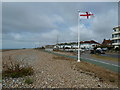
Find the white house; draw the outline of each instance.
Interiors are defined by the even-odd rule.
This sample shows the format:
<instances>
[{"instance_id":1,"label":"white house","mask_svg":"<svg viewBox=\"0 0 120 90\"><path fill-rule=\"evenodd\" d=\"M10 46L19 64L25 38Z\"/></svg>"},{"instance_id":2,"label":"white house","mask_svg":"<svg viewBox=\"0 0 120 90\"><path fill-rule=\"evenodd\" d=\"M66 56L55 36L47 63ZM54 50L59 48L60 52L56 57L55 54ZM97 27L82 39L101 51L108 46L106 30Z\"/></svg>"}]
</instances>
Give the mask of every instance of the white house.
<instances>
[{"instance_id":1,"label":"white house","mask_svg":"<svg viewBox=\"0 0 120 90\"><path fill-rule=\"evenodd\" d=\"M98 46L101 45L97 42L93 40L89 41L81 41L80 44L80 48L83 48L89 50L93 49L95 46Z\"/></svg>"},{"instance_id":2,"label":"white house","mask_svg":"<svg viewBox=\"0 0 120 90\"><path fill-rule=\"evenodd\" d=\"M80 44L80 48L87 49L85 50L90 50L94 48L96 46L101 45L99 43L93 40L89 41L81 41ZM78 42L72 42L70 43L61 43L55 46L54 48L65 49L78 49Z\"/></svg>"},{"instance_id":3,"label":"white house","mask_svg":"<svg viewBox=\"0 0 120 90\"><path fill-rule=\"evenodd\" d=\"M112 39L112 44L114 47L115 48L119 47L120 49L120 26L115 27L113 28Z\"/></svg>"}]
</instances>

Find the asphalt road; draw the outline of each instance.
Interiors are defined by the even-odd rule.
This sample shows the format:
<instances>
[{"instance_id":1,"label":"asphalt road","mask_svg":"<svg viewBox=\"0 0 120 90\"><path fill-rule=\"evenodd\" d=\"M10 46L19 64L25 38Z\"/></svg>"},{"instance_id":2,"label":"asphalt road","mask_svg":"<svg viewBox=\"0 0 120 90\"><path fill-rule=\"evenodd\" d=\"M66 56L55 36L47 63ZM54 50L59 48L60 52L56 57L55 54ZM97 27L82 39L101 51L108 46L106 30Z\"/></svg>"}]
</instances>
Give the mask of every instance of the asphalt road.
<instances>
[{"instance_id":1,"label":"asphalt road","mask_svg":"<svg viewBox=\"0 0 120 90\"><path fill-rule=\"evenodd\" d=\"M82 54L80 58L82 59L80 60L87 62L98 65L99 66L103 67L110 70L115 72L119 72L120 74L120 61L119 63L115 61L105 60L100 59L91 57L92 56L88 53L84 53L86 54ZM71 56L67 55L54 52L48 51L47 52L57 55L66 57L71 58L77 59L77 56Z\"/></svg>"},{"instance_id":2,"label":"asphalt road","mask_svg":"<svg viewBox=\"0 0 120 90\"><path fill-rule=\"evenodd\" d=\"M118 54L101 54L101 56L106 56L116 58L120 59L120 55Z\"/></svg>"},{"instance_id":3,"label":"asphalt road","mask_svg":"<svg viewBox=\"0 0 120 90\"><path fill-rule=\"evenodd\" d=\"M118 66L120 65L120 62L113 61L100 59L92 57L91 58L91 54L82 54L81 57L86 59L90 59L100 61L111 64ZM107 56L109 55L103 54L101 55L104 56L106 55Z\"/></svg>"},{"instance_id":4,"label":"asphalt road","mask_svg":"<svg viewBox=\"0 0 120 90\"><path fill-rule=\"evenodd\" d=\"M108 60L104 60L96 58L91 57L91 55L89 54L83 54L81 57L82 60L87 62L95 64L99 66L101 66L112 71L120 73L120 62L112 61Z\"/></svg>"}]
</instances>

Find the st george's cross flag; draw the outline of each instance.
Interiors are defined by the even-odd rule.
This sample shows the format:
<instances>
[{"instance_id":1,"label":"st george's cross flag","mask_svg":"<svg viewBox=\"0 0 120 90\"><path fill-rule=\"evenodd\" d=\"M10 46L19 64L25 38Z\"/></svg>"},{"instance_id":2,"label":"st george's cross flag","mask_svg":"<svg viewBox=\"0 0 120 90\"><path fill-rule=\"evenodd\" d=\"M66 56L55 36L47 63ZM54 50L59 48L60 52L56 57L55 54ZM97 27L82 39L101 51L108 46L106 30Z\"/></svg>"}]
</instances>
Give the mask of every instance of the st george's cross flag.
<instances>
[{"instance_id":1,"label":"st george's cross flag","mask_svg":"<svg viewBox=\"0 0 120 90\"><path fill-rule=\"evenodd\" d=\"M83 12L85 13L81 12L79 14L79 18L82 19L89 19L95 15L90 12Z\"/></svg>"}]
</instances>

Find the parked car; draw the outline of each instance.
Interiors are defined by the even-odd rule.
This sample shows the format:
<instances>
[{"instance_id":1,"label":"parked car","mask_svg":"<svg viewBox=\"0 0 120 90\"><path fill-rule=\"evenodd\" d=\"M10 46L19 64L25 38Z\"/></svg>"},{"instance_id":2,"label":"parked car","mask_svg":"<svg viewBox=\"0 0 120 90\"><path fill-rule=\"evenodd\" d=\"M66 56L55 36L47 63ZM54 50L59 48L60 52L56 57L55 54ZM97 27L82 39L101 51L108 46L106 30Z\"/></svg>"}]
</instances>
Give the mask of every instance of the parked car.
<instances>
[{"instance_id":1,"label":"parked car","mask_svg":"<svg viewBox=\"0 0 120 90\"><path fill-rule=\"evenodd\" d=\"M104 52L101 48L97 48L96 50L90 50L90 54L105 54L105 50Z\"/></svg>"},{"instance_id":2,"label":"parked car","mask_svg":"<svg viewBox=\"0 0 120 90\"><path fill-rule=\"evenodd\" d=\"M105 54L105 51L100 48L97 48L95 52L98 54Z\"/></svg>"},{"instance_id":3,"label":"parked car","mask_svg":"<svg viewBox=\"0 0 120 90\"><path fill-rule=\"evenodd\" d=\"M109 49L107 48L102 48L103 51L107 51Z\"/></svg>"},{"instance_id":4,"label":"parked car","mask_svg":"<svg viewBox=\"0 0 120 90\"><path fill-rule=\"evenodd\" d=\"M105 54L105 51L101 50L96 50L95 53L98 54Z\"/></svg>"}]
</instances>

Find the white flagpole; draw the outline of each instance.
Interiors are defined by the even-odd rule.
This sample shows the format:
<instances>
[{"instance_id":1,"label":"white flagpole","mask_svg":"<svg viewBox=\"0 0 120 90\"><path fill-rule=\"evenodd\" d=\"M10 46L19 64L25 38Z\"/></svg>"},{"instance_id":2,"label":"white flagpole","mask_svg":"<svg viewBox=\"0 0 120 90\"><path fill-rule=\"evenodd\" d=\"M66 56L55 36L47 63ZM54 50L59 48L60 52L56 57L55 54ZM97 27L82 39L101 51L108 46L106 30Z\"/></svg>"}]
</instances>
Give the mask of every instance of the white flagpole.
<instances>
[{"instance_id":1,"label":"white flagpole","mask_svg":"<svg viewBox=\"0 0 120 90\"><path fill-rule=\"evenodd\" d=\"M80 38L79 25L79 20L80 22L79 13L80 11L78 9L78 58L77 62L80 62Z\"/></svg>"}]
</instances>

